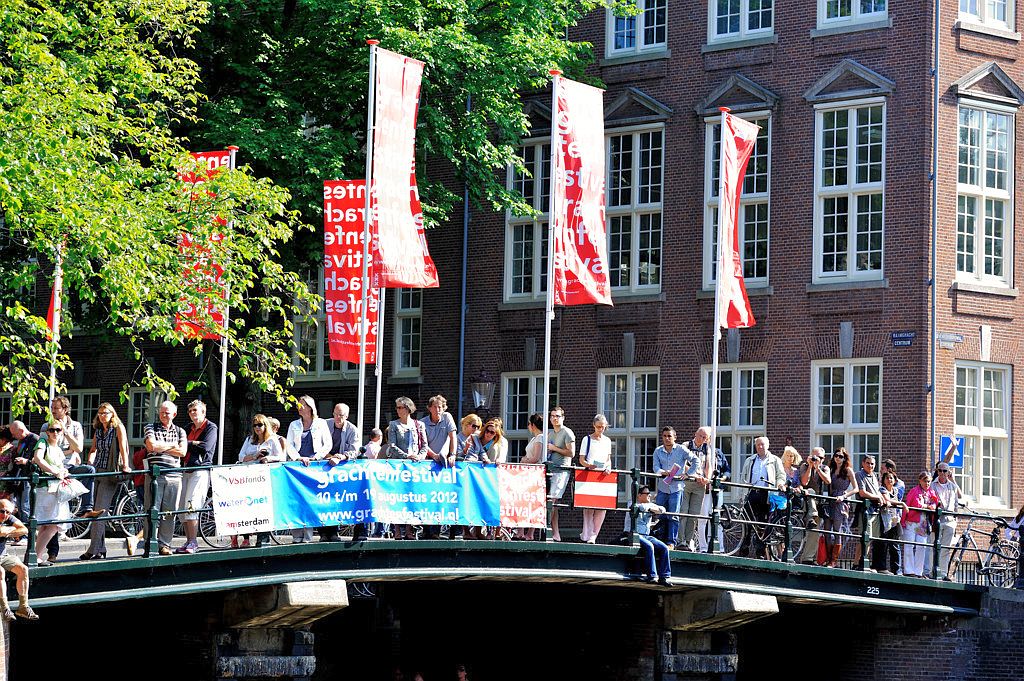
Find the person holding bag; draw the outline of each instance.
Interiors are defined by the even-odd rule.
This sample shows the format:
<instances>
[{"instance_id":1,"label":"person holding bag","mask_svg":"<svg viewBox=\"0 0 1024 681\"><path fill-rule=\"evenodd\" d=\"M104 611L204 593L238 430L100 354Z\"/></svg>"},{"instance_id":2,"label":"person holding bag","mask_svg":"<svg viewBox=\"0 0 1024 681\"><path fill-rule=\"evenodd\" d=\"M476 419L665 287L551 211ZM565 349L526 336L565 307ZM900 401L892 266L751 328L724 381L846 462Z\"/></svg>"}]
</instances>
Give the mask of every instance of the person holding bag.
<instances>
[{"instance_id":1,"label":"person holding bag","mask_svg":"<svg viewBox=\"0 0 1024 681\"><path fill-rule=\"evenodd\" d=\"M36 491L34 514L40 524L36 539L37 561L38 566L50 566L54 564L47 559L46 546L50 539L62 529L66 529L69 525L53 521L65 521L70 519L71 515L67 497L61 498L59 491L62 482L69 478L69 473L64 466L64 454L58 443L64 429L60 422L52 421L47 428L45 439L40 439L34 450L33 461L43 475L53 476L56 480L43 480L38 485Z\"/></svg>"},{"instance_id":2,"label":"person holding bag","mask_svg":"<svg viewBox=\"0 0 1024 681\"><path fill-rule=\"evenodd\" d=\"M88 464L100 473L131 472L131 464L129 460L129 448L125 429L110 403L102 403L93 422L93 443L88 454ZM111 476L98 477L95 481L95 506L92 512L83 514L87 517L102 517L107 514L109 506L121 483L121 476ZM79 560L106 559L105 535L106 520L97 520L90 524L90 543L87 551L80 556ZM125 539L128 556L134 556L137 545L132 536Z\"/></svg>"},{"instance_id":3,"label":"person holding bag","mask_svg":"<svg viewBox=\"0 0 1024 681\"><path fill-rule=\"evenodd\" d=\"M593 433L583 438L578 455L579 466L591 470L598 470L608 473L611 469L612 444L610 438L603 436L608 424L606 417L602 414L597 414L593 420ZM601 530L606 514L606 510L585 508L581 511L583 515L583 526L580 538L585 543L594 544Z\"/></svg>"}]
</instances>

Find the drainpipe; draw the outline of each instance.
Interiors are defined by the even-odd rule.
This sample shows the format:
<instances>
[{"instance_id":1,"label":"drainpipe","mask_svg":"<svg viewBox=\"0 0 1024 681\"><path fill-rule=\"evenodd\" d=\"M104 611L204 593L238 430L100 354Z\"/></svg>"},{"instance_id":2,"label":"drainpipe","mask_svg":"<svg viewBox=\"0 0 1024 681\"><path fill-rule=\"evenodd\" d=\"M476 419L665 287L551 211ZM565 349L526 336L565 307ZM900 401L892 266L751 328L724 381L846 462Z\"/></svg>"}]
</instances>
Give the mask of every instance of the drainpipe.
<instances>
[{"instance_id":1,"label":"drainpipe","mask_svg":"<svg viewBox=\"0 0 1024 681\"><path fill-rule=\"evenodd\" d=\"M467 294L467 280L468 246L470 213L468 179L464 183L464 204L462 258L460 312L459 361L458 388L458 412L460 421L463 416L465 357L465 335L466 319L468 311ZM467 96L466 107L467 114L471 111L471 96Z\"/></svg>"},{"instance_id":2,"label":"drainpipe","mask_svg":"<svg viewBox=\"0 0 1024 681\"><path fill-rule=\"evenodd\" d=\"M933 47L934 51L932 72L933 84L931 198L931 255L930 268L931 276L929 280L930 290L930 380L929 388L930 406L930 421L929 454L932 463L937 462L936 441L936 373L937 351L937 251L938 225L938 174L939 112L940 88L939 71L941 11L941 0L935 0L935 5Z\"/></svg>"}]
</instances>

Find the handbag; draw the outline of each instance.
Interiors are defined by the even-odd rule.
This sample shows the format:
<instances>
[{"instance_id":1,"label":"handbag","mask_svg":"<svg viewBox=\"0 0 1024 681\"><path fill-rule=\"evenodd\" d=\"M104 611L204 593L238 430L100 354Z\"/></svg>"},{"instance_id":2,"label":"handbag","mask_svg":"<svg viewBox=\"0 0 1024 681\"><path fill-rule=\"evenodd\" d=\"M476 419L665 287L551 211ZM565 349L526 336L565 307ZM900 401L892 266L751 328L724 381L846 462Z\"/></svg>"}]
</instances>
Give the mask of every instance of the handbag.
<instances>
[{"instance_id":1,"label":"handbag","mask_svg":"<svg viewBox=\"0 0 1024 681\"><path fill-rule=\"evenodd\" d=\"M819 565L825 565L828 559L828 554L827 547L824 536L819 535L816 553L816 563Z\"/></svg>"},{"instance_id":2,"label":"handbag","mask_svg":"<svg viewBox=\"0 0 1024 681\"><path fill-rule=\"evenodd\" d=\"M76 498L85 494L89 490L78 480L70 477L57 481L52 481L48 486L48 491L56 496L58 503L67 503Z\"/></svg>"}]
</instances>

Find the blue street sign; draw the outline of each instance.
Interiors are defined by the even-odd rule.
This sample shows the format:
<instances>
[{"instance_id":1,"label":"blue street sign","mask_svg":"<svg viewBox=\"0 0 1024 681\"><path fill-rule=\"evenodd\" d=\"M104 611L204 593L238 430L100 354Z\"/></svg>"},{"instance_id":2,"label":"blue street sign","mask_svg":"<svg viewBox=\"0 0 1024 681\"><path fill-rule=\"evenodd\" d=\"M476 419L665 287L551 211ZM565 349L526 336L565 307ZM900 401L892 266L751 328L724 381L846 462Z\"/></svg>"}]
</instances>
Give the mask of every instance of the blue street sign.
<instances>
[{"instance_id":1,"label":"blue street sign","mask_svg":"<svg viewBox=\"0 0 1024 681\"><path fill-rule=\"evenodd\" d=\"M958 469L963 467L964 448L964 437L955 437L943 435L940 439L939 461L944 460L949 452L953 450L953 456L949 463L949 467Z\"/></svg>"}]
</instances>

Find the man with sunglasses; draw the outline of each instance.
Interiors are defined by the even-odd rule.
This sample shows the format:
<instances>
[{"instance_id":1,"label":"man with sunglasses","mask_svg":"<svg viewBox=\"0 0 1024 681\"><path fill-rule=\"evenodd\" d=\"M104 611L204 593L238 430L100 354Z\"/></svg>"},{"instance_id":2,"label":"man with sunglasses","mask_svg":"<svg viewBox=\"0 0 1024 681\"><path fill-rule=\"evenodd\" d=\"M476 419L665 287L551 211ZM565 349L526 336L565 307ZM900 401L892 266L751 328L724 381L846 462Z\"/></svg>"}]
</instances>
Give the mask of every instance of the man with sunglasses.
<instances>
[{"instance_id":1,"label":"man with sunglasses","mask_svg":"<svg viewBox=\"0 0 1024 681\"><path fill-rule=\"evenodd\" d=\"M963 494L953 478L947 461L942 461L937 465L935 479L930 486L939 498L942 511L956 512L958 503ZM935 579L942 579L950 582L953 578L947 573L950 559L951 545L956 531L957 519L956 515L948 515L943 513L938 523L939 541L941 546Z\"/></svg>"},{"instance_id":2,"label":"man with sunglasses","mask_svg":"<svg viewBox=\"0 0 1024 681\"><path fill-rule=\"evenodd\" d=\"M13 515L17 509L9 499L1 499L0 504L0 615L4 620L11 621L17 616L30 620L39 620L38 616L28 603L29 581L28 570L21 560L8 552L7 542L25 537L28 532L26 526ZM11 611L7 597L6 571L15 575L19 606L15 612Z\"/></svg>"},{"instance_id":3,"label":"man with sunglasses","mask_svg":"<svg viewBox=\"0 0 1024 681\"><path fill-rule=\"evenodd\" d=\"M186 409L192 424L187 435L185 468L189 468L213 465L219 435L217 425L206 418L207 406L200 400L193 400ZM182 481L181 504L192 511L182 517L182 523L186 536L186 543L174 551L177 554L194 554L197 550L198 524L199 512L205 505L210 486L210 470L204 469L183 472Z\"/></svg>"}]
</instances>

